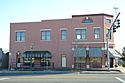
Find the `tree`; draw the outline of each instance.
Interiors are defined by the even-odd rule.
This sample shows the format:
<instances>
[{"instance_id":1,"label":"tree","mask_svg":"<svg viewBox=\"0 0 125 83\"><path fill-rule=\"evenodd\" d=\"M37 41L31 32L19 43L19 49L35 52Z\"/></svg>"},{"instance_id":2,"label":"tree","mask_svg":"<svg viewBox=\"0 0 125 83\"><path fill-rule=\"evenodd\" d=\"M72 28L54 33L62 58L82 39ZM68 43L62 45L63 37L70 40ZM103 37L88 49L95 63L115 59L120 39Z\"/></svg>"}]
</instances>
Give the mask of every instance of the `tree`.
<instances>
[{"instance_id":1,"label":"tree","mask_svg":"<svg viewBox=\"0 0 125 83\"><path fill-rule=\"evenodd\" d=\"M123 58L122 56L123 64L122 64L125 68L125 47L123 47L122 51L122 55L124 56Z\"/></svg>"},{"instance_id":2,"label":"tree","mask_svg":"<svg viewBox=\"0 0 125 83\"><path fill-rule=\"evenodd\" d=\"M125 58L125 47L124 46L122 50L122 54Z\"/></svg>"}]
</instances>

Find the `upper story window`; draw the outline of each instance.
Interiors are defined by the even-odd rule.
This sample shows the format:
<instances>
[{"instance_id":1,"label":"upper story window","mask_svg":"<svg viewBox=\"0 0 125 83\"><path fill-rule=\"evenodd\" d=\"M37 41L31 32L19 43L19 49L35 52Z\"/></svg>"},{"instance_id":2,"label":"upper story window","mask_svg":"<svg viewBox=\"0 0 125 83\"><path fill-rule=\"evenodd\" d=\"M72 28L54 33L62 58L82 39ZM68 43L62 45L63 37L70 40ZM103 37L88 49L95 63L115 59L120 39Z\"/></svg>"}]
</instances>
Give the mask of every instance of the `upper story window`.
<instances>
[{"instance_id":1,"label":"upper story window","mask_svg":"<svg viewBox=\"0 0 125 83\"><path fill-rule=\"evenodd\" d=\"M51 38L51 30L45 30L41 31L41 40L50 40Z\"/></svg>"},{"instance_id":2,"label":"upper story window","mask_svg":"<svg viewBox=\"0 0 125 83\"><path fill-rule=\"evenodd\" d=\"M66 40L67 36L67 30L61 30L61 40Z\"/></svg>"},{"instance_id":3,"label":"upper story window","mask_svg":"<svg viewBox=\"0 0 125 83\"><path fill-rule=\"evenodd\" d=\"M111 31L109 34L109 38L110 40L112 36L111 35ZM109 29L106 29L106 35L108 33Z\"/></svg>"},{"instance_id":4,"label":"upper story window","mask_svg":"<svg viewBox=\"0 0 125 83\"><path fill-rule=\"evenodd\" d=\"M87 17L85 17L82 22L82 23L86 24L90 24L94 22L93 21L91 18Z\"/></svg>"},{"instance_id":5,"label":"upper story window","mask_svg":"<svg viewBox=\"0 0 125 83\"><path fill-rule=\"evenodd\" d=\"M111 19L106 19L106 24L110 24L111 23Z\"/></svg>"},{"instance_id":6,"label":"upper story window","mask_svg":"<svg viewBox=\"0 0 125 83\"><path fill-rule=\"evenodd\" d=\"M76 29L75 31L75 35L76 39L82 39L80 40L84 39L82 40L86 39L86 29Z\"/></svg>"},{"instance_id":7,"label":"upper story window","mask_svg":"<svg viewBox=\"0 0 125 83\"><path fill-rule=\"evenodd\" d=\"M94 28L94 38L96 39L100 39L100 28Z\"/></svg>"},{"instance_id":8,"label":"upper story window","mask_svg":"<svg viewBox=\"0 0 125 83\"><path fill-rule=\"evenodd\" d=\"M19 42L24 42L25 40L25 31L19 31L17 32L16 33L16 41Z\"/></svg>"}]
</instances>

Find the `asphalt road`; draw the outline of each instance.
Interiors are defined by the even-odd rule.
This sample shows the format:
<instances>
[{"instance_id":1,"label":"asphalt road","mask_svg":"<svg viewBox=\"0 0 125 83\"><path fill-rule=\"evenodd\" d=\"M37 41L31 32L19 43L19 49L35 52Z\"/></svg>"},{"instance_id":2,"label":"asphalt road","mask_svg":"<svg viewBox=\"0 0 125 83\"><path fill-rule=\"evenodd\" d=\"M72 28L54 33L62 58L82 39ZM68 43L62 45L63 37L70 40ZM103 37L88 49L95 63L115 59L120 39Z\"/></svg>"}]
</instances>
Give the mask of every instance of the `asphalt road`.
<instances>
[{"instance_id":1,"label":"asphalt road","mask_svg":"<svg viewBox=\"0 0 125 83\"><path fill-rule=\"evenodd\" d=\"M64 74L48 75L35 75L31 76L33 75L27 76L0 76L0 83L28 83L26 82L31 83L125 83L125 74L79 74L75 73L73 74Z\"/></svg>"}]
</instances>

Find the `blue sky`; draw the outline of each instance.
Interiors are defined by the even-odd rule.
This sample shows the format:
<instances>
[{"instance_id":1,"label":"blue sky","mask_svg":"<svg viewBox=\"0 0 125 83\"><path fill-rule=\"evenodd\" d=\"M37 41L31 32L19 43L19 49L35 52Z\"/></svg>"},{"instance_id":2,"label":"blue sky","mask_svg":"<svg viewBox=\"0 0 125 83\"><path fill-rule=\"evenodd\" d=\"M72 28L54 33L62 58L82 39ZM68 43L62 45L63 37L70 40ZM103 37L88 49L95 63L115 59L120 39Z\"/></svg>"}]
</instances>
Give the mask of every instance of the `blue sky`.
<instances>
[{"instance_id":1,"label":"blue sky","mask_svg":"<svg viewBox=\"0 0 125 83\"><path fill-rule=\"evenodd\" d=\"M125 33L125 27L124 23L125 19L125 4L124 6L125 1L123 0L0 0L0 48L2 48L5 50L9 50L9 37L10 23L17 22L39 21L49 19L58 19L67 18L71 18L71 15L83 14L102 13L110 14L115 15L115 10L113 10L113 7L119 7L119 10L117 10L121 12L120 18L121 20L121 26L117 31L115 34L115 47L116 49L121 51L121 50L125 45L125 37L123 37Z\"/></svg>"}]
</instances>

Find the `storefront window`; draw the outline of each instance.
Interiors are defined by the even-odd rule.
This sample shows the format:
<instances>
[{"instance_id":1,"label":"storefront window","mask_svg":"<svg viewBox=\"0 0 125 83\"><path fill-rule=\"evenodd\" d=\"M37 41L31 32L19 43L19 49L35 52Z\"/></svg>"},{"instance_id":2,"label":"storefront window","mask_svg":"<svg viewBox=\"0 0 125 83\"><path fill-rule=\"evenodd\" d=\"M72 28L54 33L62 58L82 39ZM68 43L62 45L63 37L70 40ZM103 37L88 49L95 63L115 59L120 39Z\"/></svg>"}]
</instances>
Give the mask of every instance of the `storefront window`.
<instances>
[{"instance_id":1,"label":"storefront window","mask_svg":"<svg viewBox=\"0 0 125 83\"><path fill-rule=\"evenodd\" d=\"M90 62L97 63L101 62L101 58L99 57L91 57L90 60Z\"/></svg>"},{"instance_id":2,"label":"storefront window","mask_svg":"<svg viewBox=\"0 0 125 83\"><path fill-rule=\"evenodd\" d=\"M86 62L86 58L84 57L77 57L79 58L75 57L74 60L76 63L85 63Z\"/></svg>"}]
</instances>

